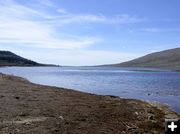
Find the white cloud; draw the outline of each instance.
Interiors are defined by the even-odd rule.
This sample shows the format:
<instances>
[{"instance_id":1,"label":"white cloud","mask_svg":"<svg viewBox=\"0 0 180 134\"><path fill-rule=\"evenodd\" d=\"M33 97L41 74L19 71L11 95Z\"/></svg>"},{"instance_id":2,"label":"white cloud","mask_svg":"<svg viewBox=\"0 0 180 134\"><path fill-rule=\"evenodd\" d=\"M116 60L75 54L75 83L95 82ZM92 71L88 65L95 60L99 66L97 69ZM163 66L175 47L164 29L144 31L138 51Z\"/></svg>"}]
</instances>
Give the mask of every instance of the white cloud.
<instances>
[{"instance_id":1,"label":"white cloud","mask_svg":"<svg viewBox=\"0 0 180 134\"><path fill-rule=\"evenodd\" d=\"M90 39L86 38L88 39L74 40L48 40L50 39L46 40L23 40L7 39L0 39L0 43L5 44L3 45L8 44L14 44L14 47L17 43L20 46L27 47L40 48L44 48L48 49L46 48L55 49L82 49L87 47L97 42L98 39L88 38ZM1 44L0 46L2 46Z\"/></svg>"},{"instance_id":2,"label":"white cloud","mask_svg":"<svg viewBox=\"0 0 180 134\"><path fill-rule=\"evenodd\" d=\"M43 12L41 12L32 8L16 3L14 0L3 0L5 1L0 1L0 9L1 17L5 17L13 19L20 19L33 20L35 16L36 17L45 17L49 15Z\"/></svg>"},{"instance_id":3,"label":"white cloud","mask_svg":"<svg viewBox=\"0 0 180 134\"><path fill-rule=\"evenodd\" d=\"M59 8L58 7L57 12L63 14L67 13L65 9L61 8Z\"/></svg>"},{"instance_id":4,"label":"white cloud","mask_svg":"<svg viewBox=\"0 0 180 134\"><path fill-rule=\"evenodd\" d=\"M116 18L112 19L112 23L119 23L123 24L130 23L136 23L143 22L147 20L146 18L136 17L138 16L132 15L133 16L126 14L120 14L122 15L117 15Z\"/></svg>"},{"instance_id":5,"label":"white cloud","mask_svg":"<svg viewBox=\"0 0 180 134\"><path fill-rule=\"evenodd\" d=\"M26 47L36 47L45 48L66 49L81 49L89 46L97 42L101 41L101 39L96 37L81 37L71 36L73 37L66 39L68 38L61 37L55 27L52 25L47 24L40 21L36 21L31 17L36 17L38 16L45 17L49 16L44 13L24 6L17 3L11 0L12 1L7 1L7 2L0 5L0 10L1 14L0 19L0 43L3 44L7 43L10 45L20 44Z\"/></svg>"},{"instance_id":6,"label":"white cloud","mask_svg":"<svg viewBox=\"0 0 180 134\"><path fill-rule=\"evenodd\" d=\"M61 16L59 17L59 21L62 23L71 23L80 22L78 23L87 22L102 22L106 21L106 18L102 15L95 15L89 14L81 15L77 14L79 15L75 15L67 14L69 15Z\"/></svg>"},{"instance_id":7,"label":"white cloud","mask_svg":"<svg viewBox=\"0 0 180 134\"><path fill-rule=\"evenodd\" d=\"M82 23L86 22L91 23L95 23L112 24L129 24L138 23L146 21L146 19L145 18L141 18L136 16L132 16L127 14L117 15L113 17L107 17L101 14L70 14L68 13L66 14L61 15L57 16L52 17L54 16L52 16L49 20L49 22L53 22L53 20L55 24L56 23L60 25L61 24L66 24L73 23L71 24L78 23Z\"/></svg>"},{"instance_id":8,"label":"white cloud","mask_svg":"<svg viewBox=\"0 0 180 134\"><path fill-rule=\"evenodd\" d=\"M38 2L46 6L53 7L57 6L51 1L53 0L38 0Z\"/></svg>"},{"instance_id":9,"label":"white cloud","mask_svg":"<svg viewBox=\"0 0 180 134\"><path fill-rule=\"evenodd\" d=\"M34 47L55 48L71 49L78 48L83 48L87 46L92 45L102 40L102 39L95 37L84 37L65 39L57 35L60 35L56 29L56 25L51 24L48 22L54 21L54 23L59 24L75 23L75 22L79 23L88 22L114 23L134 23L139 22L144 20L134 16L124 15L119 15L113 18L108 18L103 15L85 14L72 14L68 13L63 9L58 8L57 11L62 14L57 16L51 15L45 12L38 10L19 4L12 0L6 0L1 2L0 9L1 16L0 17L0 43L9 43L15 44L13 43L25 44L30 45ZM48 0L44 1L40 0L40 2L50 6L53 3Z\"/></svg>"},{"instance_id":10,"label":"white cloud","mask_svg":"<svg viewBox=\"0 0 180 134\"><path fill-rule=\"evenodd\" d=\"M58 14L50 14L43 10L30 7L20 4L13 0L5 0L0 2L0 48L8 49L21 55L36 61L47 63L61 64L68 65L89 65L109 63L114 63L124 61L137 56L132 54L119 52L99 51L87 50L87 47L99 43L103 41L103 39L98 37L91 37L83 35L69 35L65 37L60 35L64 34L57 30L57 26L60 25L79 23L95 23L112 24L119 23L121 24L138 23L146 20L144 18L140 18L136 16L126 15L125 14L112 17L108 17L104 15L100 14L78 14L68 13L65 9L61 8L56 8L55 10ZM40 3L50 7L54 7L53 1L45 0L38 0ZM36 48L44 48L39 52L35 52ZM43 49L49 50L49 52L43 52ZM15 48L18 44L19 48ZM21 51L25 49L27 51Z\"/></svg>"},{"instance_id":11,"label":"white cloud","mask_svg":"<svg viewBox=\"0 0 180 134\"><path fill-rule=\"evenodd\" d=\"M178 28L145 28L141 31L148 32L180 32L180 29Z\"/></svg>"},{"instance_id":12,"label":"white cloud","mask_svg":"<svg viewBox=\"0 0 180 134\"><path fill-rule=\"evenodd\" d=\"M161 30L157 28L146 28L144 29L143 30L143 31L148 32L160 32Z\"/></svg>"}]
</instances>

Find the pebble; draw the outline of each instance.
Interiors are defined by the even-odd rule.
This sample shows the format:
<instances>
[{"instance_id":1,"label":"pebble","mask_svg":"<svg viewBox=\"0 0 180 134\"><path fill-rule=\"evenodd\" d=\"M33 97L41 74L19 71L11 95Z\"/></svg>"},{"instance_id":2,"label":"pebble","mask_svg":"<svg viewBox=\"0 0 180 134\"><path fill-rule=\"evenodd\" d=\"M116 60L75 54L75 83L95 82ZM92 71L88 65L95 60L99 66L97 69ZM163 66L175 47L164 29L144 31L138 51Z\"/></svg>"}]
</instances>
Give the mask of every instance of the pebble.
<instances>
[{"instance_id":1,"label":"pebble","mask_svg":"<svg viewBox=\"0 0 180 134\"><path fill-rule=\"evenodd\" d=\"M59 116L58 118L62 120L64 120L63 116Z\"/></svg>"},{"instance_id":2,"label":"pebble","mask_svg":"<svg viewBox=\"0 0 180 134\"><path fill-rule=\"evenodd\" d=\"M138 112L135 112L135 115L139 115Z\"/></svg>"},{"instance_id":3,"label":"pebble","mask_svg":"<svg viewBox=\"0 0 180 134\"><path fill-rule=\"evenodd\" d=\"M31 123L30 122L26 122L25 125L31 125Z\"/></svg>"}]
</instances>

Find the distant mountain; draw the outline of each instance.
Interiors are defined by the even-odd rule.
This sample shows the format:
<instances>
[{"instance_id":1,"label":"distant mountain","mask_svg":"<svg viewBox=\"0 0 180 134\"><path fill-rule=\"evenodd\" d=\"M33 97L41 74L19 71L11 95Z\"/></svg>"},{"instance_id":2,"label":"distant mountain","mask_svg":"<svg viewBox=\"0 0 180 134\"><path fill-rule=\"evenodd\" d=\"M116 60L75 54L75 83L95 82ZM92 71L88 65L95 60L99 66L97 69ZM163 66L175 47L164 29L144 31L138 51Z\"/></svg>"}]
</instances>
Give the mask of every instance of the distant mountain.
<instances>
[{"instance_id":1,"label":"distant mountain","mask_svg":"<svg viewBox=\"0 0 180 134\"><path fill-rule=\"evenodd\" d=\"M121 63L119 64L114 64L110 66L125 67L145 67L162 68L180 68L180 48L174 48L176 49L164 50L166 51L157 52L150 54L147 55L130 61Z\"/></svg>"},{"instance_id":2,"label":"distant mountain","mask_svg":"<svg viewBox=\"0 0 180 134\"><path fill-rule=\"evenodd\" d=\"M9 51L0 51L0 66L44 66L44 64L42 64L26 59L13 53Z\"/></svg>"}]
</instances>

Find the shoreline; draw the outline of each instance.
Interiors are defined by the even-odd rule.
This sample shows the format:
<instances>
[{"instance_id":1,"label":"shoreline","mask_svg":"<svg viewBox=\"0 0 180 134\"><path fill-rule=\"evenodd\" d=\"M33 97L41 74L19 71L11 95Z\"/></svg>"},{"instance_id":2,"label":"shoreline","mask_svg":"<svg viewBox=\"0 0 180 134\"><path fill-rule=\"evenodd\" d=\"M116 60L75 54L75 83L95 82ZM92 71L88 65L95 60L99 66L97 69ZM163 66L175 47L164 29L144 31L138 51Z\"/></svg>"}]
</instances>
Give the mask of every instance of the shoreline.
<instances>
[{"instance_id":1,"label":"shoreline","mask_svg":"<svg viewBox=\"0 0 180 134\"><path fill-rule=\"evenodd\" d=\"M163 104L157 103L147 102L140 100L130 99L126 99L113 96L98 95L86 93L81 92L69 89L47 86L32 83L25 79L20 77L10 75L2 74L0 72L0 111L1 109L0 118L0 133L41 133L45 134L70 133L145 133L150 132L159 134L164 133L164 120L168 118L180 118L180 114L176 113Z\"/></svg>"}]
</instances>

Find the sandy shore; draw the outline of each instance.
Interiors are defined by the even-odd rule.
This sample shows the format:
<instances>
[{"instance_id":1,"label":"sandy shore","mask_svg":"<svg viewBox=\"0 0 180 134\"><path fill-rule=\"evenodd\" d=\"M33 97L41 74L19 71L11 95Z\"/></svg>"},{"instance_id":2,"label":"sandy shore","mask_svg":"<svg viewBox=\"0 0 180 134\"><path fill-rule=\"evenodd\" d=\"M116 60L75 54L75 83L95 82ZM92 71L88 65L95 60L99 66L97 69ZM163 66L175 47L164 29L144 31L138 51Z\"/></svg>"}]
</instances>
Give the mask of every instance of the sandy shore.
<instances>
[{"instance_id":1,"label":"sandy shore","mask_svg":"<svg viewBox=\"0 0 180 134\"><path fill-rule=\"evenodd\" d=\"M18 77L0 74L0 134L69 134L126 134L151 133L164 134L164 118L176 118L180 117L180 116L173 112L168 109L168 108L157 103L149 103L137 100L127 99L122 99L117 97L111 96L102 96L84 93L66 89L40 85L31 83L24 79Z\"/></svg>"}]
</instances>

